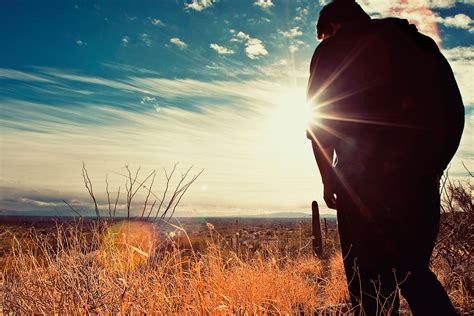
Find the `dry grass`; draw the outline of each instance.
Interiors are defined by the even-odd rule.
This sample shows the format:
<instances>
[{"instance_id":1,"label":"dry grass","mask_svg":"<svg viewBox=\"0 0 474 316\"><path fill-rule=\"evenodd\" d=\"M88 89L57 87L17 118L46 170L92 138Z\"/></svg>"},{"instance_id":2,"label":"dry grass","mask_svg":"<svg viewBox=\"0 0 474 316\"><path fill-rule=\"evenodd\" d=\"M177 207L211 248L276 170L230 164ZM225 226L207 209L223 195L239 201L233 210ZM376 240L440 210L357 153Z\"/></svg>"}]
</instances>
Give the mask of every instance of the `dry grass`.
<instances>
[{"instance_id":1,"label":"dry grass","mask_svg":"<svg viewBox=\"0 0 474 316\"><path fill-rule=\"evenodd\" d=\"M306 314L326 314L330 308L335 315L346 313L347 289L340 253L336 252L323 261L316 258L308 251L293 251L298 255L292 257L280 250L267 248L256 252L234 252L210 225L207 246L200 253L194 252L193 243L182 230L184 237L159 239L154 224L147 222L131 221L109 224L100 221L85 223L81 221L74 224L57 224L54 230L48 233L39 233L33 229L22 235L13 236L12 250L4 262L0 298L1 314L226 314L242 315L251 314L296 314L302 312ZM464 274L459 274L457 279L441 264L437 264L434 268L447 289L456 307L463 312L472 310L473 299Z\"/></svg>"},{"instance_id":2,"label":"dry grass","mask_svg":"<svg viewBox=\"0 0 474 316\"><path fill-rule=\"evenodd\" d=\"M341 258L337 256L331 260L329 272L325 276L321 261L308 254L303 254L297 258L289 258L269 251L238 255L226 247L221 238L214 233L206 250L201 254L194 253L192 249L182 249L178 243L168 240L158 240L150 223L128 222L114 227L96 223L89 227L81 223L68 226L58 224L55 231L44 236L31 231L21 239L14 238L13 250L7 261L3 274L3 313L38 314L82 314L86 313L115 314L134 314L138 313L157 314L184 313L239 314L286 314L301 311L310 312L323 305L342 303L345 299L345 288Z\"/></svg>"}]
</instances>

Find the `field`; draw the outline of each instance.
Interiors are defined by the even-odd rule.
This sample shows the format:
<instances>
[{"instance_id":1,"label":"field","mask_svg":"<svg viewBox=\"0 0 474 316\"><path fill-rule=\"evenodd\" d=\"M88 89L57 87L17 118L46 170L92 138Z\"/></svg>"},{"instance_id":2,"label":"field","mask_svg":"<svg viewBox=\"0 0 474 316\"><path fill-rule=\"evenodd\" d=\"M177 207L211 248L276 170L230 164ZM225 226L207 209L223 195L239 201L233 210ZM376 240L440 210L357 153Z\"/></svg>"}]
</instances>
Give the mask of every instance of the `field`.
<instances>
[{"instance_id":1,"label":"field","mask_svg":"<svg viewBox=\"0 0 474 316\"><path fill-rule=\"evenodd\" d=\"M1 303L3 314L231 314L239 315L258 314L293 314L303 312L307 314L350 314L341 258L339 254L335 220L330 220L322 225L325 252L321 258L316 258L311 251L311 228L309 219L268 219L192 218L176 219L170 223L157 224L135 220L65 220L21 218L3 218L0 248L2 272ZM447 288L459 312L472 312L472 290L463 278L450 275L448 267L438 257L432 265ZM402 304L402 313L409 314L407 304Z\"/></svg>"}]
</instances>

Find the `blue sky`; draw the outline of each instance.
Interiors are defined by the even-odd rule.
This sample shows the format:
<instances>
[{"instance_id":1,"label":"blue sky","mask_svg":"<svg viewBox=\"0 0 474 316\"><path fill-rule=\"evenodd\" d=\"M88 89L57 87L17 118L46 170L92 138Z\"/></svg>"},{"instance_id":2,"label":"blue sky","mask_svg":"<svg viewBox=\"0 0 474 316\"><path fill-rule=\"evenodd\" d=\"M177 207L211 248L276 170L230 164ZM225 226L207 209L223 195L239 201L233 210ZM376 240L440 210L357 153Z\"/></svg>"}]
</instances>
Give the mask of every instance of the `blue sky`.
<instances>
[{"instance_id":1,"label":"blue sky","mask_svg":"<svg viewBox=\"0 0 474 316\"><path fill-rule=\"evenodd\" d=\"M63 198L86 208L87 198L81 176L82 161L86 162L101 198L104 193L104 181L107 173L114 190L125 180L113 173L123 170L125 163L150 171L169 168L178 160L183 171L191 165L206 169L184 199L180 213L187 215L218 215L263 213L273 211L307 211L312 199L321 200L321 184L308 143L304 136L304 93L310 57L318 43L313 27L322 4L318 1L193 0L131 1L25 1L1 1L0 56L1 161L0 206L1 210L63 210ZM474 5L472 0L366 1L359 2L373 17L397 16L409 19L423 32L435 38L454 70L466 107L466 129L462 144L449 171L453 176L465 175L461 160L473 171L472 147L474 91L472 84L474 57Z\"/></svg>"}]
</instances>

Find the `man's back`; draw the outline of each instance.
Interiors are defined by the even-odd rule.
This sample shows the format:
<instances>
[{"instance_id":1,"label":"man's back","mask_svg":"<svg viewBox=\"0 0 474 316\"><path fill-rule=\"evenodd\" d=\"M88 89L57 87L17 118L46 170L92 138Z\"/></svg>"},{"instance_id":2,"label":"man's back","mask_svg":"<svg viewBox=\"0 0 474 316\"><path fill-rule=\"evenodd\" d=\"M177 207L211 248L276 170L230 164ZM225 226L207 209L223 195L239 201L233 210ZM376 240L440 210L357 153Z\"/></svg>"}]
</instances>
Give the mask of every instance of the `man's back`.
<instances>
[{"instance_id":1,"label":"man's back","mask_svg":"<svg viewBox=\"0 0 474 316\"><path fill-rule=\"evenodd\" d=\"M338 168L349 177L358 178L365 177L369 170L387 175L416 170L439 173L445 168L458 146L463 125L464 114L460 94L449 66L431 39L417 32L415 27L403 20L391 18L380 20L371 20L349 25L339 31L337 35L322 42L315 52L311 65L311 75L308 96L319 95L315 103L323 106L319 110L329 119L321 119L324 128L315 128L314 134L323 143L329 141L334 144L338 157Z\"/></svg>"}]
</instances>

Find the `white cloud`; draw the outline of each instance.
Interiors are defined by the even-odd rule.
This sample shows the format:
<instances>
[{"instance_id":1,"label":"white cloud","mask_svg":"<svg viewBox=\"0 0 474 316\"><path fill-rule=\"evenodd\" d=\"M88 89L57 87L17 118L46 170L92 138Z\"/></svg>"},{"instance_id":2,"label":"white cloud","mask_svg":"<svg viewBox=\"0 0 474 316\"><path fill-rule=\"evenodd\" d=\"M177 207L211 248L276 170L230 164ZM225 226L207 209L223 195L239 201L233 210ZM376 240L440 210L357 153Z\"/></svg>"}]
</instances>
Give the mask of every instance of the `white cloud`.
<instances>
[{"instance_id":1,"label":"white cloud","mask_svg":"<svg viewBox=\"0 0 474 316\"><path fill-rule=\"evenodd\" d=\"M257 1L253 4L260 7L264 9L270 8L270 7L274 6L272 0L255 0Z\"/></svg>"},{"instance_id":2,"label":"white cloud","mask_svg":"<svg viewBox=\"0 0 474 316\"><path fill-rule=\"evenodd\" d=\"M279 60L272 65L276 66L283 66L288 65L288 61L285 59L281 59Z\"/></svg>"},{"instance_id":3,"label":"white cloud","mask_svg":"<svg viewBox=\"0 0 474 316\"><path fill-rule=\"evenodd\" d=\"M445 57L451 61L458 61L462 60L466 61L470 60L474 60L474 46L465 47L461 46L460 47L456 47L449 49L442 50L443 53Z\"/></svg>"},{"instance_id":4,"label":"white cloud","mask_svg":"<svg viewBox=\"0 0 474 316\"><path fill-rule=\"evenodd\" d=\"M263 56L268 55L268 52L264 46L262 41L259 39L255 38L251 38L246 42L246 46L245 50L247 54L247 56L251 59L255 59L259 57L259 56Z\"/></svg>"},{"instance_id":5,"label":"white cloud","mask_svg":"<svg viewBox=\"0 0 474 316\"><path fill-rule=\"evenodd\" d=\"M76 40L76 44L79 46L84 46L88 44L86 43L81 40Z\"/></svg>"},{"instance_id":6,"label":"white cloud","mask_svg":"<svg viewBox=\"0 0 474 316\"><path fill-rule=\"evenodd\" d=\"M470 30L473 29L472 25L474 22L468 15L462 14L457 14L454 16L450 16L445 18L441 18L441 23L443 23L446 27L450 27L466 29Z\"/></svg>"},{"instance_id":7,"label":"white cloud","mask_svg":"<svg viewBox=\"0 0 474 316\"><path fill-rule=\"evenodd\" d=\"M285 37L294 37L301 36L303 34L299 27L295 27L287 31L279 31L279 33Z\"/></svg>"},{"instance_id":8,"label":"white cloud","mask_svg":"<svg viewBox=\"0 0 474 316\"><path fill-rule=\"evenodd\" d=\"M142 41L146 46L150 46L152 45L152 41L151 40L150 35L149 35L145 33L144 33L140 35L140 37Z\"/></svg>"},{"instance_id":9,"label":"white cloud","mask_svg":"<svg viewBox=\"0 0 474 316\"><path fill-rule=\"evenodd\" d=\"M242 40L247 40L251 37L249 35L241 31L237 33L236 37Z\"/></svg>"},{"instance_id":10,"label":"white cloud","mask_svg":"<svg viewBox=\"0 0 474 316\"><path fill-rule=\"evenodd\" d=\"M232 41L239 41L244 42L246 55L251 59L256 59L260 57L260 56L264 56L268 55L268 52L265 47L263 43L260 39L250 37L250 35L240 31L235 36Z\"/></svg>"},{"instance_id":11,"label":"white cloud","mask_svg":"<svg viewBox=\"0 0 474 316\"><path fill-rule=\"evenodd\" d=\"M298 51L299 50L299 46L294 44L293 44L288 47L288 48L290 52L290 53L294 53Z\"/></svg>"},{"instance_id":12,"label":"white cloud","mask_svg":"<svg viewBox=\"0 0 474 316\"><path fill-rule=\"evenodd\" d=\"M155 102L156 100L156 98L155 97L145 96L143 97L142 98L142 99L140 103L142 104L146 104L151 102Z\"/></svg>"},{"instance_id":13,"label":"white cloud","mask_svg":"<svg viewBox=\"0 0 474 316\"><path fill-rule=\"evenodd\" d=\"M419 31L431 37L439 44L442 42L439 34L437 23L439 22L439 16L430 9L433 7L448 7L452 5L446 1L438 1L435 3L428 0L424 0L408 1L401 3L397 0L383 1L370 0L360 1L361 6L372 16L379 17L386 17L395 16L404 19L406 19L411 23L416 25Z\"/></svg>"},{"instance_id":14,"label":"white cloud","mask_svg":"<svg viewBox=\"0 0 474 316\"><path fill-rule=\"evenodd\" d=\"M210 48L214 49L218 54L226 55L227 54L234 54L234 52L233 50L219 45L214 43L212 43L211 45L210 43Z\"/></svg>"},{"instance_id":15,"label":"white cloud","mask_svg":"<svg viewBox=\"0 0 474 316\"><path fill-rule=\"evenodd\" d=\"M128 36L124 36L121 40L122 45L125 47L127 47L129 43L129 38Z\"/></svg>"},{"instance_id":16,"label":"white cloud","mask_svg":"<svg viewBox=\"0 0 474 316\"><path fill-rule=\"evenodd\" d=\"M166 25L159 19L155 18L150 18L150 21L153 25L158 26L162 26Z\"/></svg>"},{"instance_id":17,"label":"white cloud","mask_svg":"<svg viewBox=\"0 0 474 316\"><path fill-rule=\"evenodd\" d=\"M201 11L207 8L212 6L214 4L215 0L192 0L192 2L190 3L185 3L185 8L187 9L191 9L197 11Z\"/></svg>"},{"instance_id":18,"label":"white cloud","mask_svg":"<svg viewBox=\"0 0 474 316\"><path fill-rule=\"evenodd\" d=\"M302 46L306 43L300 40L293 40L291 44L289 45L288 50L291 52L289 53L294 53L298 51L299 51L300 46Z\"/></svg>"},{"instance_id":19,"label":"white cloud","mask_svg":"<svg viewBox=\"0 0 474 316\"><path fill-rule=\"evenodd\" d=\"M455 47L450 49L442 50L442 52L449 62L453 70L454 74L462 95L464 103L467 105L474 106L474 87L472 79L474 75L474 45L467 47Z\"/></svg>"},{"instance_id":20,"label":"white cloud","mask_svg":"<svg viewBox=\"0 0 474 316\"><path fill-rule=\"evenodd\" d=\"M366 10L371 13L381 13L386 11L392 8L400 8L405 9L416 8L420 9L441 8L451 8L455 6L456 2L474 2L471 0L466 1L446 0L418 0L410 1L390 0L386 1L372 0L363 0L359 1L360 5ZM319 0L321 4L325 4L330 1Z\"/></svg>"},{"instance_id":21,"label":"white cloud","mask_svg":"<svg viewBox=\"0 0 474 316\"><path fill-rule=\"evenodd\" d=\"M173 44L177 46L181 49L183 49L187 47L188 46L185 42L178 38L172 38L171 37L170 42Z\"/></svg>"},{"instance_id":22,"label":"white cloud","mask_svg":"<svg viewBox=\"0 0 474 316\"><path fill-rule=\"evenodd\" d=\"M456 1L454 0L427 0L429 1L424 1L422 2L427 2L427 4L429 7L436 8L450 8L454 6Z\"/></svg>"}]
</instances>

